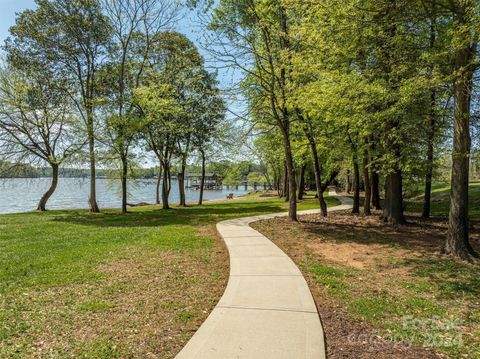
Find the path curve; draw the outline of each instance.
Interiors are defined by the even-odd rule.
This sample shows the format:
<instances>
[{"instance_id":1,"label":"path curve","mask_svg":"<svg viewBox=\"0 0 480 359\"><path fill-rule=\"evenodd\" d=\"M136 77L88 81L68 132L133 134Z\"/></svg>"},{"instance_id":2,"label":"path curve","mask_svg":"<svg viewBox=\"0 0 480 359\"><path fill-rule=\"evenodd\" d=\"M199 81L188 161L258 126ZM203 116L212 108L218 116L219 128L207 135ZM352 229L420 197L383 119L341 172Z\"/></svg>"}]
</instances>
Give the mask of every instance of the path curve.
<instances>
[{"instance_id":1,"label":"path curve","mask_svg":"<svg viewBox=\"0 0 480 359\"><path fill-rule=\"evenodd\" d=\"M325 358L325 347L323 331L317 309L308 286L298 267L283 251L267 238L249 226L252 222L288 215L281 213L227 220L217 224L217 229L227 245L230 257L230 276L225 292L217 305L206 320L175 359L272 359L293 358L318 359ZM351 208L351 200L337 195L332 189L328 195L339 198L342 205L330 208L330 212ZM319 210L300 211L299 214L316 214Z\"/></svg>"}]
</instances>

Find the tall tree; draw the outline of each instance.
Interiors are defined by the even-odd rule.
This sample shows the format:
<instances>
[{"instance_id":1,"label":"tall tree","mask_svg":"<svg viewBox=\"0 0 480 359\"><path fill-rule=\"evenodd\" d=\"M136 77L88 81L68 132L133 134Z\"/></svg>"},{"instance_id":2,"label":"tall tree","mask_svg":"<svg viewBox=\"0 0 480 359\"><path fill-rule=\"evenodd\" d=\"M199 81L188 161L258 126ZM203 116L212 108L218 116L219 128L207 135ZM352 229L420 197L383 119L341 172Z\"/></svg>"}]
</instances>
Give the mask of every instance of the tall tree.
<instances>
[{"instance_id":1,"label":"tall tree","mask_svg":"<svg viewBox=\"0 0 480 359\"><path fill-rule=\"evenodd\" d=\"M174 22L177 12L177 8L174 2L154 0L103 0L103 8L111 26L113 39L112 44L109 48L108 65L105 71L108 82L109 97L108 106L112 114L106 117L106 131L110 140L111 146L121 162L122 212L127 212L127 186L129 154L135 135L139 133L141 126L139 116L132 100L133 90L141 85L142 79L148 65L149 54L158 39L155 35L161 30L170 26Z\"/></svg>"},{"instance_id":2,"label":"tall tree","mask_svg":"<svg viewBox=\"0 0 480 359\"><path fill-rule=\"evenodd\" d=\"M162 203L163 209L169 209L170 177L170 168L178 134L177 118L183 114L181 106L178 104L175 89L167 82L162 82L163 78L157 74L152 73L149 81L134 91L135 102L139 107L145 119L143 130L145 140L147 144L147 149L153 151L160 164L162 176Z\"/></svg>"},{"instance_id":3,"label":"tall tree","mask_svg":"<svg viewBox=\"0 0 480 359\"><path fill-rule=\"evenodd\" d=\"M452 70L454 82L454 106L453 125L454 131L453 138L452 169L450 203L450 207L447 237L443 249L445 253L468 261L478 257L478 254L474 251L469 242L469 207L468 198L470 153L471 147L470 127L471 115L471 104L474 72L478 67L478 49L480 32L479 19L479 7L478 2L471 0L457 0L448 2L452 18L452 48L453 52L452 63Z\"/></svg>"},{"instance_id":4,"label":"tall tree","mask_svg":"<svg viewBox=\"0 0 480 359\"><path fill-rule=\"evenodd\" d=\"M212 147L213 140L218 144L223 142L222 138L225 133L221 124L225 117L226 108L224 101L220 95L217 82L215 78L215 74L211 74L204 70L203 73L203 79L199 82L196 90L199 96L195 106L193 114L196 117L192 127L192 147L198 150L201 156L202 172L199 198L198 203L200 206L203 202L203 193L205 184L206 166L206 154L208 149Z\"/></svg>"},{"instance_id":5,"label":"tall tree","mask_svg":"<svg viewBox=\"0 0 480 359\"><path fill-rule=\"evenodd\" d=\"M18 162L25 161L42 164L47 163L51 168L52 179L50 186L40 199L37 209L45 212L48 201L55 191L58 183L59 167L80 151L85 144L78 135L78 113L75 113L73 103L66 94L65 83L62 79L56 78L45 69L29 69L28 74L11 67L5 67L0 70L0 141L3 155Z\"/></svg>"},{"instance_id":6,"label":"tall tree","mask_svg":"<svg viewBox=\"0 0 480 359\"><path fill-rule=\"evenodd\" d=\"M268 104L269 109L267 120L274 123L282 136L289 190L289 220L296 221L297 217L296 179L291 136L292 115L288 107L291 64L291 58L287 55L291 48L288 14L282 1L278 0L261 1L251 0L238 1L230 0L221 0L214 10L210 28L214 30L217 36L213 41L220 45L214 51L218 57L241 70L247 75L242 85L250 102L251 112L258 112L256 106L260 105L262 112Z\"/></svg>"},{"instance_id":7,"label":"tall tree","mask_svg":"<svg viewBox=\"0 0 480 359\"><path fill-rule=\"evenodd\" d=\"M155 79L169 86L175 98L175 102L179 109L178 113L170 113L168 119L163 115L161 123L157 122L153 134L148 135L150 147L157 155L161 164L163 176L163 202L164 208L168 208L168 194L170 190L170 168L175 155L179 158L180 170L178 174L180 199L180 205L186 206L185 189L185 174L188 156L193 148L193 138L198 124L204 120L204 114L209 111L207 98L212 86L213 77L205 70L203 59L195 46L186 36L176 32L169 31L155 34L149 57L149 72L153 74Z\"/></svg>"},{"instance_id":8,"label":"tall tree","mask_svg":"<svg viewBox=\"0 0 480 359\"><path fill-rule=\"evenodd\" d=\"M95 132L96 128L95 109L97 98L96 88L97 84L96 74L99 67L104 58L110 34L110 25L107 19L103 14L99 2L95 0L36 0L37 8L33 10L26 10L17 16L16 23L10 30L11 36L7 41L5 47L9 61L20 69L30 63L37 62L47 65L57 73L75 81L76 85L69 95L75 103L85 123L85 128L88 140L88 154L90 165L90 208L92 212L99 212L96 196L96 175Z\"/></svg>"}]
</instances>

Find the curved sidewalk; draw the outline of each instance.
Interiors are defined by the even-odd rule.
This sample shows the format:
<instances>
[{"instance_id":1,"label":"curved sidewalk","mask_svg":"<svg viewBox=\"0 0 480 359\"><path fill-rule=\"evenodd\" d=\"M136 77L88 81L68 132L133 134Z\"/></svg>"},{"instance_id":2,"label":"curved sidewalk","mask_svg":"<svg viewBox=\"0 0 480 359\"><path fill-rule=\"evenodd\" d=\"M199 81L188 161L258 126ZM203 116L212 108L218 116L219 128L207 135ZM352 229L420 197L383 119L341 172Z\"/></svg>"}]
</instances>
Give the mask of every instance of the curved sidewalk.
<instances>
[{"instance_id":1,"label":"curved sidewalk","mask_svg":"<svg viewBox=\"0 0 480 359\"><path fill-rule=\"evenodd\" d=\"M323 331L318 313L308 286L299 269L287 255L267 238L248 225L253 222L287 215L280 213L224 221L217 224L217 229L227 245L230 257L230 275L227 287L222 298L209 316L176 358L181 359L227 359L234 358L257 359L306 358L325 359L325 348ZM333 211L351 208L350 199L339 197L343 205L330 208L329 211ZM318 210L300 211L299 214L316 214ZM334 191L329 195L337 196Z\"/></svg>"}]
</instances>

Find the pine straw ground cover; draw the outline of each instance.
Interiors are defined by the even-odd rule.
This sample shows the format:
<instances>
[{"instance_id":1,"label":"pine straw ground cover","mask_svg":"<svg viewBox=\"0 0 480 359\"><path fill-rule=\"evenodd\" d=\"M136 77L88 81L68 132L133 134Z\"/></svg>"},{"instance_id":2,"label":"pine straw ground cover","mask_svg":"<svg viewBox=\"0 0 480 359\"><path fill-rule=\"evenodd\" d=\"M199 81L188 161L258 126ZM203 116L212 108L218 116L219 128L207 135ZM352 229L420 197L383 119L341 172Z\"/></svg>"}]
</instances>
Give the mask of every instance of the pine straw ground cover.
<instances>
[{"instance_id":1,"label":"pine straw ground cover","mask_svg":"<svg viewBox=\"0 0 480 359\"><path fill-rule=\"evenodd\" d=\"M298 264L306 277L318 306L326 334L327 349L330 358L434 358L448 356L455 358L480 358L480 266L468 264L441 257L438 250L446 231L446 219L421 220L416 214L408 214L408 225L394 228L383 223L379 218L380 212L371 217L354 216L348 211L331 213L326 219L318 215L302 216L300 223L292 223L283 218L253 223L254 227L276 243ZM480 250L479 242L480 232L478 226L473 231L473 244Z\"/></svg>"},{"instance_id":2,"label":"pine straw ground cover","mask_svg":"<svg viewBox=\"0 0 480 359\"><path fill-rule=\"evenodd\" d=\"M228 275L228 255L215 230L215 223L224 219L283 211L286 205L279 199L258 200L258 194L246 199L164 211L156 207L137 207L125 216L114 210L106 210L99 214L91 214L86 211L55 211L44 213L30 213L0 216L0 358L81 358L173 358L201 324L222 295ZM316 202L310 199L301 204L301 209L315 208Z\"/></svg>"}]
</instances>

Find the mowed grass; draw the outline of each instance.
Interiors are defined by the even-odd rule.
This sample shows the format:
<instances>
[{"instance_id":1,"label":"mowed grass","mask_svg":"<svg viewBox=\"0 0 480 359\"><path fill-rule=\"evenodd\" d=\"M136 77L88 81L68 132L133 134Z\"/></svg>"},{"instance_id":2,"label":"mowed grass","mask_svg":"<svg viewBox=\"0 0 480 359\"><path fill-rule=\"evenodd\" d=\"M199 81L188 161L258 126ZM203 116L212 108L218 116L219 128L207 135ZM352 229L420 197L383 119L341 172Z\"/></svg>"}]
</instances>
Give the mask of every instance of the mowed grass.
<instances>
[{"instance_id":1,"label":"mowed grass","mask_svg":"<svg viewBox=\"0 0 480 359\"><path fill-rule=\"evenodd\" d=\"M437 217L447 217L448 215L450 204L450 185L445 183L435 183L432 187L431 215ZM469 214L474 218L480 218L480 182L470 183L469 190ZM423 206L423 194L419 194L414 197L409 199L405 202L407 211L421 213Z\"/></svg>"},{"instance_id":2,"label":"mowed grass","mask_svg":"<svg viewBox=\"0 0 480 359\"><path fill-rule=\"evenodd\" d=\"M224 219L284 211L287 205L279 199L259 199L254 196L245 200L176 209L165 211L155 206L131 209L131 213L123 215L117 210L106 210L97 215L81 210L0 215L0 357L86 357L90 358L145 357L171 358L178 352L207 316L223 292L228 275L228 255L215 230L215 223ZM316 201L311 198L300 204L300 209L316 208Z\"/></svg>"}]
</instances>

